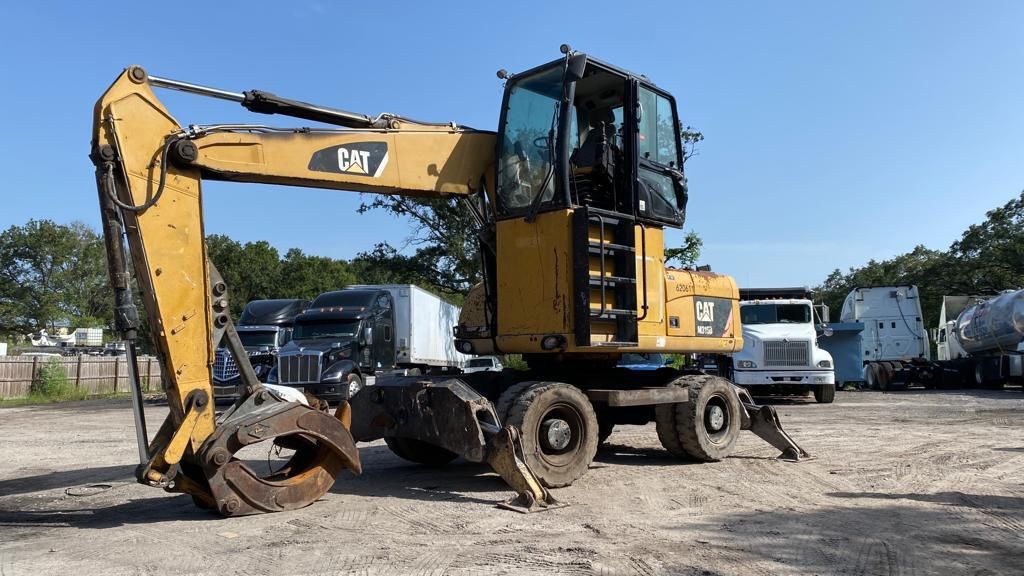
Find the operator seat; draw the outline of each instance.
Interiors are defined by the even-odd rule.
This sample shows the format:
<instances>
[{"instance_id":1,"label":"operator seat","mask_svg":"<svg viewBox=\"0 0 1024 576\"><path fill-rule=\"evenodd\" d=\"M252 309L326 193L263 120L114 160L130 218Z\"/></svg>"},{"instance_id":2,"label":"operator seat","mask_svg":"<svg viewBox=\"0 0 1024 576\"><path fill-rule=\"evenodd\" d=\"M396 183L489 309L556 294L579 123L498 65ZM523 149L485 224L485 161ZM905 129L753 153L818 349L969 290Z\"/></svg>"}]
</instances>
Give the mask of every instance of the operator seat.
<instances>
[{"instance_id":1,"label":"operator seat","mask_svg":"<svg viewBox=\"0 0 1024 576\"><path fill-rule=\"evenodd\" d=\"M570 159L572 167L572 178L574 189L580 203L611 210L615 209L615 166L619 150L616 144L616 131L614 113L609 107L590 111L588 119L589 129L580 147L574 151Z\"/></svg>"}]
</instances>

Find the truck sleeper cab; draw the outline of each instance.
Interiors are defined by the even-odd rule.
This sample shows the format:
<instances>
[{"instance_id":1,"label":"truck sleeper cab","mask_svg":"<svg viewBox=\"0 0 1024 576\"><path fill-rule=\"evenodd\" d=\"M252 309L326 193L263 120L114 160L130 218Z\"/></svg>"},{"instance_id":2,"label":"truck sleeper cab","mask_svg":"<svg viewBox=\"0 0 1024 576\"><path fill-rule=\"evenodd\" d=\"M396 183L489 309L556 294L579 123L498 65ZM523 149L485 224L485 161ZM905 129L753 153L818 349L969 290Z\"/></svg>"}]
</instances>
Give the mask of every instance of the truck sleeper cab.
<instances>
[{"instance_id":1,"label":"truck sleeper cab","mask_svg":"<svg viewBox=\"0 0 1024 576\"><path fill-rule=\"evenodd\" d=\"M251 300L243 310L236 329L258 379L263 383L276 364L277 355L281 347L290 341L295 317L310 304L308 300L293 299ZM227 349L222 346L216 349L212 371L212 377L215 401L220 402L234 401L243 393L244 389L236 362Z\"/></svg>"},{"instance_id":2,"label":"truck sleeper cab","mask_svg":"<svg viewBox=\"0 0 1024 576\"><path fill-rule=\"evenodd\" d=\"M732 379L735 383L752 389L755 394L768 393L803 394L810 390L818 402L829 403L834 400L835 378L832 356L817 345L817 340L812 301L808 299L782 299L740 301L744 348L732 358Z\"/></svg>"},{"instance_id":3,"label":"truck sleeper cab","mask_svg":"<svg viewBox=\"0 0 1024 576\"><path fill-rule=\"evenodd\" d=\"M461 368L467 356L456 351L451 334L460 313L459 308L414 285L356 285L319 295L307 310L296 319L292 342L280 351L277 368L271 376L272 382L298 388L330 403L349 399L365 386L373 384L379 374L400 370L410 375L444 371Z\"/></svg>"}]
</instances>

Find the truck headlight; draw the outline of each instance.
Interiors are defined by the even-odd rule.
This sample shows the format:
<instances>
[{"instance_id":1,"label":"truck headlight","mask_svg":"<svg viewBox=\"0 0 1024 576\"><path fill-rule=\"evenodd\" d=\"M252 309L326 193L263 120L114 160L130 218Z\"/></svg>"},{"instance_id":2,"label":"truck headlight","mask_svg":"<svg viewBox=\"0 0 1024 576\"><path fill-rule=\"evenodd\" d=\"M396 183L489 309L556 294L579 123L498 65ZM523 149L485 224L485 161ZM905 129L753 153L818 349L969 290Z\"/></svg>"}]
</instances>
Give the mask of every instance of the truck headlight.
<instances>
[{"instance_id":1,"label":"truck headlight","mask_svg":"<svg viewBox=\"0 0 1024 576\"><path fill-rule=\"evenodd\" d=\"M749 360L740 360L737 364L738 367L744 369L750 369L757 368L756 362Z\"/></svg>"},{"instance_id":2,"label":"truck headlight","mask_svg":"<svg viewBox=\"0 0 1024 576\"><path fill-rule=\"evenodd\" d=\"M826 359L827 360L822 360L817 363L818 368L832 368L832 364L831 361Z\"/></svg>"}]
</instances>

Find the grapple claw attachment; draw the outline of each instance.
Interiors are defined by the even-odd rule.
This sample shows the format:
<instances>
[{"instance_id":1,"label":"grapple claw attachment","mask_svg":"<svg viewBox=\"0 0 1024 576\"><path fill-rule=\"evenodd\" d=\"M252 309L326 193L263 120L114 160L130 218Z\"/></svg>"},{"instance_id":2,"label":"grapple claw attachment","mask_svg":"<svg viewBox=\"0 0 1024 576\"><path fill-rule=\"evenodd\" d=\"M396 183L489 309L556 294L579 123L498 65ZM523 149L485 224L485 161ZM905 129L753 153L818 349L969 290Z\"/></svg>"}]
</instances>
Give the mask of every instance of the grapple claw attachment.
<instances>
[{"instance_id":1,"label":"grapple claw attachment","mask_svg":"<svg viewBox=\"0 0 1024 576\"><path fill-rule=\"evenodd\" d=\"M318 499L330 489L341 470L346 468L357 474L361 472L359 454L351 435L342 422L326 413L295 402L288 402L265 390L251 396L220 423L216 431L203 445L198 455L216 508L225 516L232 516L297 509L308 505ZM269 440L279 446L294 450L294 454L281 468L264 477L233 455L244 447Z\"/></svg>"}]
</instances>

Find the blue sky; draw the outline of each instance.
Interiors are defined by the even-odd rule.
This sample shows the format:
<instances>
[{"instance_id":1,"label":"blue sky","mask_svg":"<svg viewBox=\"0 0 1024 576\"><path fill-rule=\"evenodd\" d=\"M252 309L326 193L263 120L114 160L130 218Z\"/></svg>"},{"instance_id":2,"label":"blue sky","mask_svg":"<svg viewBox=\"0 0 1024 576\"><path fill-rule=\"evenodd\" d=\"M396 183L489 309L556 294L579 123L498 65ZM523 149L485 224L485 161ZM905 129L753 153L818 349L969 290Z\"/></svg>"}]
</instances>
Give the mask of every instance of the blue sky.
<instances>
[{"instance_id":1,"label":"blue sky","mask_svg":"<svg viewBox=\"0 0 1024 576\"><path fill-rule=\"evenodd\" d=\"M965 228L1024 189L1024 2L686 2L608 3L371 2L37 2L6 5L0 98L6 136L0 140L0 169L3 175L0 229L37 218L81 220L98 228L96 193L88 153L92 104L124 66L138 62L153 74L238 91L259 88L285 96L365 113L389 112L494 129L503 88L495 70L519 71L556 58L560 42L645 75L676 95L684 120L707 135L698 156L689 162L690 204L686 227L704 238L703 261L747 286L818 284L832 270L900 254L918 244L945 249ZM223 233L241 241L267 239L282 251L295 246L311 253L347 258L383 239L400 246L408 233L407 223L382 214L357 215L358 194L210 182L205 188L207 233ZM291 126L287 119L251 115L233 104L162 91L159 95L182 124L251 120Z\"/></svg>"}]
</instances>

